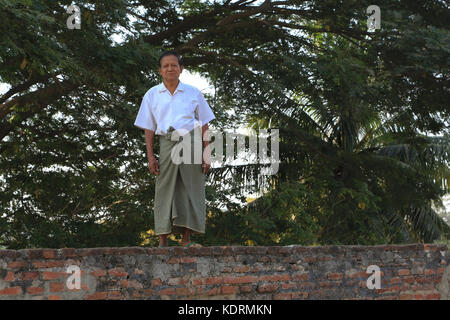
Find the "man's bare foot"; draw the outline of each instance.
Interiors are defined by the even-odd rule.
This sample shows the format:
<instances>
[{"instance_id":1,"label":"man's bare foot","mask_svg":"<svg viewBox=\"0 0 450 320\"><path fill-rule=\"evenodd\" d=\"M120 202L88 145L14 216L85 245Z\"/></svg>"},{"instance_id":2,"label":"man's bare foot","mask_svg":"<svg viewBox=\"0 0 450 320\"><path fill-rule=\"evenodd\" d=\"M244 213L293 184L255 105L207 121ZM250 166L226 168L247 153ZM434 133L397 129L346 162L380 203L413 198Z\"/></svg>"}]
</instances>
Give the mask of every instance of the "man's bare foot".
<instances>
[{"instance_id":1,"label":"man's bare foot","mask_svg":"<svg viewBox=\"0 0 450 320\"><path fill-rule=\"evenodd\" d=\"M192 241L182 241L181 244L181 246L186 247L201 247L203 246L199 244Z\"/></svg>"},{"instance_id":2,"label":"man's bare foot","mask_svg":"<svg viewBox=\"0 0 450 320\"><path fill-rule=\"evenodd\" d=\"M159 247L167 247L168 245L167 235L162 235L164 236L160 236Z\"/></svg>"}]
</instances>

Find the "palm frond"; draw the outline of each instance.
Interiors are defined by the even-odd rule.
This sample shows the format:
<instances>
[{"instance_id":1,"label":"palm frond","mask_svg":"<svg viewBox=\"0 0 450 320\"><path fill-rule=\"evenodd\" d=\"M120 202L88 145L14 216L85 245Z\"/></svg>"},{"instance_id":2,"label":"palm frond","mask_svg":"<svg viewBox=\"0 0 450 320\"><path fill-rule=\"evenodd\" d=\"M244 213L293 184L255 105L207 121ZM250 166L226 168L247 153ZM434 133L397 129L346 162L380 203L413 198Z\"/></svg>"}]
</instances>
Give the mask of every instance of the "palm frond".
<instances>
[{"instance_id":1,"label":"palm frond","mask_svg":"<svg viewBox=\"0 0 450 320\"><path fill-rule=\"evenodd\" d=\"M410 141L410 143L402 143L387 145L382 147L377 150L378 155L394 158L404 163L412 166L424 173L426 173L433 179L440 182L443 191L449 191L450 171L449 165L450 153L450 137L418 137L416 141Z\"/></svg>"},{"instance_id":2,"label":"palm frond","mask_svg":"<svg viewBox=\"0 0 450 320\"><path fill-rule=\"evenodd\" d=\"M405 212L405 218L411 222L411 226L414 232L420 236L426 242L430 243L441 238L443 235L445 239L449 239L450 235L450 227L437 213L430 205L424 205L419 207L412 205Z\"/></svg>"}]
</instances>

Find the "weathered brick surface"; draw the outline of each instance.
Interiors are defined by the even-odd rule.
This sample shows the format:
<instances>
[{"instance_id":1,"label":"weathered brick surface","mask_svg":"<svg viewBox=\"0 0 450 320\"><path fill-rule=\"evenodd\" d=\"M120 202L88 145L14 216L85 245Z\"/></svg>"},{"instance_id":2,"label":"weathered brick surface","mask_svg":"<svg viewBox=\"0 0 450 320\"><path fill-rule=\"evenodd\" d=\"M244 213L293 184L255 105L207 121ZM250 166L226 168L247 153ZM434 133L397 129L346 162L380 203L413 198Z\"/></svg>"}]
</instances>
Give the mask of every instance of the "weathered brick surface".
<instances>
[{"instance_id":1,"label":"weathered brick surface","mask_svg":"<svg viewBox=\"0 0 450 320\"><path fill-rule=\"evenodd\" d=\"M127 247L123 248L49 249L0 250L0 300L15 299L39 299L58 300L81 299L89 300L104 299L260 299L290 299L401 300L449 300L450 265L447 246L427 244L404 245L307 247L303 246L268 247L222 246L218 247L184 248L180 247L156 248ZM375 287L374 274L367 272L369 266L378 266L381 287ZM80 276L77 283L77 269Z\"/></svg>"}]
</instances>

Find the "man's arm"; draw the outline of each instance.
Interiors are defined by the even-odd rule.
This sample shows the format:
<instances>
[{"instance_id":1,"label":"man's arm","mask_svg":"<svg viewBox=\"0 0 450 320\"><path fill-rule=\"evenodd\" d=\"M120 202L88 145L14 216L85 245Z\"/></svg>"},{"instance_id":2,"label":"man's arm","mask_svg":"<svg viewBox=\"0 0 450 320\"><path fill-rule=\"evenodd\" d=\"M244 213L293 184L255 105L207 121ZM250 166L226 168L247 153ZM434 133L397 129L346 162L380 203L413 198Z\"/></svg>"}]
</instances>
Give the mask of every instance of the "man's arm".
<instances>
[{"instance_id":1,"label":"man's arm","mask_svg":"<svg viewBox=\"0 0 450 320\"><path fill-rule=\"evenodd\" d=\"M152 174L158 175L159 173L159 168L158 163L155 158L153 149L155 132L151 130L145 129L144 128L145 133L146 149L147 149L148 165L150 170Z\"/></svg>"},{"instance_id":2,"label":"man's arm","mask_svg":"<svg viewBox=\"0 0 450 320\"><path fill-rule=\"evenodd\" d=\"M155 132L151 130L145 129L145 138L147 150L147 154L149 161L151 157L154 157L153 144L154 146L154 138Z\"/></svg>"},{"instance_id":3,"label":"man's arm","mask_svg":"<svg viewBox=\"0 0 450 320\"><path fill-rule=\"evenodd\" d=\"M208 123L202 126L202 135L203 147L206 148L209 144L209 139ZM205 133L206 131L206 135Z\"/></svg>"},{"instance_id":4,"label":"man's arm","mask_svg":"<svg viewBox=\"0 0 450 320\"><path fill-rule=\"evenodd\" d=\"M206 173L209 169L211 164L210 155L209 140L210 140L208 127L208 123L202 126L202 142L204 150L203 152L202 161L203 173L206 174Z\"/></svg>"}]
</instances>

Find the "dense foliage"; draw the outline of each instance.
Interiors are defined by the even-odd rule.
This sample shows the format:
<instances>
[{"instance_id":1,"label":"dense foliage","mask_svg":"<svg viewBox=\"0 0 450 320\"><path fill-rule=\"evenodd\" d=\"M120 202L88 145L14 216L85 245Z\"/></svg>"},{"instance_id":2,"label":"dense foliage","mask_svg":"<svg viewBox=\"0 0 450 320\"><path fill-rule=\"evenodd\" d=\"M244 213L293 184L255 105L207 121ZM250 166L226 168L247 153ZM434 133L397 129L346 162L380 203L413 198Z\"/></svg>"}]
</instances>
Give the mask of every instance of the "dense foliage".
<instances>
[{"instance_id":1,"label":"dense foliage","mask_svg":"<svg viewBox=\"0 0 450 320\"><path fill-rule=\"evenodd\" d=\"M442 1L377 1L381 11L381 30L367 31L367 1L233 0L212 1L200 0L119 0L75 1L81 10L81 29L68 30L66 9L73 1L0 0L0 81L9 87L0 97L0 245L12 248L35 247L77 247L155 245L158 239L152 236L153 218L154 177L148 172L143 131L133 126L142 95L161 80L157 72L159 54L164 49L174 49L182 54L185 68L200 73L214 85L214 95L207 97L217 118L212 125L222 131L241 125L280 129L280 168L277 174L264 178L265 194L247 206L244 192L260 189L259 165L233 166L225 164L212 169L208 177L207 195L208 203L207 234L194 236L195 240L207 245L242 244L250 245L297 244L363 244L429 242L450 236L449 227L435 212L449 188L449 52L449 11Z\"/></svg>"}]
</instances>

